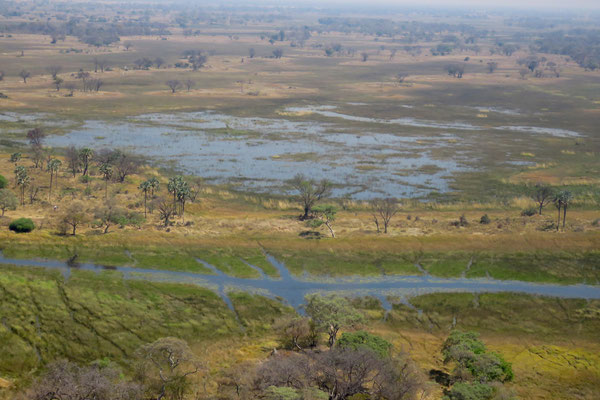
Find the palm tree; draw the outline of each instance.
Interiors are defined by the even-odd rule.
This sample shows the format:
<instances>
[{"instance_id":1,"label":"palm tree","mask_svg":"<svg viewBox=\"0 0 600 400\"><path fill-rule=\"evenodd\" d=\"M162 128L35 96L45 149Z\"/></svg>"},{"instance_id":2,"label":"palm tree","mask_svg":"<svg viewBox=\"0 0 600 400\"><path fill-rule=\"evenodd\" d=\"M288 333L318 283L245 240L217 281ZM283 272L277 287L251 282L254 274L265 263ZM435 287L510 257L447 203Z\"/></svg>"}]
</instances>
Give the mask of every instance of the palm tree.
<instances>
[{"instance_id":1,"label":"palm tree","mask_svg":"<svg viewBox=\"0 0 600 400\"><path fill-rule=\"evenodd\" d=\"M178 188L177 193L177 198L180 204L180 211L183 222L185 223L184 213L185 211L185 205L186 201L190 198L190 189L189 184L185 181L182 180Z\"/></svg>"},{"instance_id":2,"label":"palm tree","mask_svg":"<svg viewBox=\"0 0 600 400\"><path fill-rule=\"evenodd\" d=\"M557 228L557 232L560 226L561 210L562 208L563 214L563 229L565 228L566 220L567 209L569 205L573 199L573 195L569 190L564 190L556 194L554 201L555 205L558 211Z\"/></svg>"},{"instance_id":3,"label":"palm tree","mask_svg":"<svg viewBox=\"0 0 600 400\"><path fill-rule=\"evenodd\" d=\"M103 180L105 181L105 200L107 197L108 181L112 178L113 170L112 166L108 163L102 163L99 168L99 170L103 176Z\"/></svg>"},{"instance_id":4,"label":"palm tree","mask_svg":"<svg viewBox=\"0 0 600 400\"><path fill-rule=\"evenodd\" d=\"M149 184L150 182L151 190L151 196L154 197L155 191L158 191L160 186L160 182L159 181L156 177L153 177L148 180Z\"/></svg>"},{"instance_id":5,"label":"palm tree","mask_svg":"<svg viewBox=\"0 0 600 400\"><path fill-rule=\"evenodd\" d=\"M557 225L556 230L559 231L561 212L562 204L561 197L561 193L563 192L560 192L556 194L554 198L554 204L557 209L558 213L557 221Z\"/></svg>"},{"instance_id":6,"label":"palm tree","mask_svg":"<svg viewBox=\"0 0 600 400\"><path fill-rule=\"evenodd\" d=\"M57 175L59 169L62 164L61 160L55 159L50 159L47 164L47 169L49 173L50 171L50 184L48 197L48 201L50 201L52 188L53 180L54 176Z\"/></svg>"},{"instance_id":7,"label":"palm tree","mask_svg":"<svg viewBox=\"0 0 600 400\"><path fill-rule=\"evenodd\" d=\"M167 185L168 192L172 194L173 196L173 210L177 210L177 205L178 193L180 190L183 180L184 179L180 176L176 176L174 177L169 179L169 181Z\"/></svg>"},{"instance_id":8,"label":"palm tree","mask_svg":"<svg viewBox=\"0 0 600 400\"><path fill-rule=\"evenodd\" d=\"M569 205L572 201L573 199L573 195L570 191L566 190L566 191L561 192L561 199L563 211L563 229L565 228L566 220L567 209Z\"/></svg>"},{"instance_id":9,"label":"palm tree","mask_svg":"<svg viewBox=\"0 0 600 400\"><path fill-rule=\"evenodd\" d=\"M148 192L151 188L151 184L148 180L143 182L139 185L139 189L144 193L144 215L146 219L147 217L147 196Z\"/></svg>"},{"instance_id":10,"label":"palm tree","mask_svg":"<svg viewBox=\"0 0 600 400\"><path fill-rule=\"evenodd\" d=\"M18 185L19 177L28 175L27 174L27 170L26 167L21 165L17 165L14 170L15 178L15 187Z\"/></svg>"},{"instance_id":11,"label":"palm tree","mask_svg":"<svg viewBox=\"0 0 600 400\"><path fill-rule=\"evenodd\" d=\"M26 187L30 184L30 178L27 173L27 169L24 169L22 173L18 176L17 181L17 185L21 187L21 205L23 206L25 203L25 191Z\"/></svg>"}]
</instances>

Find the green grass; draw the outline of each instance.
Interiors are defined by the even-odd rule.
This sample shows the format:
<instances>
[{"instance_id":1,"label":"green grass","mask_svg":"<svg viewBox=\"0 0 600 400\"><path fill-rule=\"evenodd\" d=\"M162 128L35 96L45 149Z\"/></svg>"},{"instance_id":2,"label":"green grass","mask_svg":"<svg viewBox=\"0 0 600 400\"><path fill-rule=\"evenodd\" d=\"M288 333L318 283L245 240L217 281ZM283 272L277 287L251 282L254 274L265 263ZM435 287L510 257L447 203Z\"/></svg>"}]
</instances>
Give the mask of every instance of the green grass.
<instances>
[{"instance_id":1,"label":"green grass","mask_svg":"<svg viewBox=\"0 0 600 400\"><path fill-rule=\"evenodd\" d=\"M139 345L166 336L178 336L193 342L220 338L239 334L240 330L233 314L215 292L195 286L135 281L125 281L116 272L103 272L99 274L83 271L74 271L66 283L60 273L34 268L18 268L2 266L0 277L0 312L3 322L0 326L0 346L3 356L0 362L0 375L18 376L35 369L44 363L64 357L83 362L88 362L105 356L118 361L130 357Z\"/></svg>"},{"instance_id":2,"label":"green grass","mask_svg":"<svg viewBox=\"0 0 600 400\"><path fill-rule=\"evenodd\" d=\"M484 334L520 336L526 336L530 338L581 339L597 341L597 333L600 328L600 300L565 299L510 293L487 293L479 294L457 293L436 293L409 298L409 302L414 308L401 303L395 304L389 316L389 323L397 328L422 329L435 332L452 330L454 320L456 329L479 331Z\"/></svg>"},{"instance_id":3,"label":"green grass","mask_svg":"<svg viewBox=\"0 0 600 400\"><path fill-rule=\"evenodd\" d=\"M206 261L225 273L236 277L247 278L259 278L259 273L245 263L251 264L263 270L266 275L273 277L279 276L277 270L267 260L259 247L252 248L206 247L169 245L168 241L161 245L133 246L114 243L110 240L104 243L90 242L82 237L78 238L67 238L67 241L56 240L32 241L24 241L3 243L1 247L4 255L9 258L27 259L31 257L65 261L77 254L77 262L87 262L110 266L121 266L125 265L141 268L171 270L209 274L213 273L196 260Z\"/></svg>"},{"instance_id":4,"label":"green grass","mask_svg":"<svg viewBox=\"0 0 600 400\"><path fill-rule=\"evenodd\" d=\"M274 322L280 317L286 314L295 313L293 308L284 305L280 302L263 296L237 291L228 292L228 293L240 322L248 331L257 334L265 333L269 331Z\"/></svg>"},{"instance_id":5,"label":"green grass","mask_svg":"<svg viewBox=\"0 0 600 400\"><path fill-rule=\"evenodd\" d=\"M305 272L315 276L346 276L350 275L367 276L374 276L384 274L421 275L418 269L414 264L415 256L411 253L395 253L389 252L336 250L330 249L314 249L308 250L291 250L271 249L267 250L288 268L294 275L301 275Z\"/></svg>"},{"instance_id":6,"label":"green grass","mask_svg":"<svg viewBox=\"0 0 600 400\"><path fill-rule=\"evenodd\" d=\"M518 280L536 282L559 283L578 283L597 284L600 280L600 253L596 251L591 251L582 253L550 252L516 253L495 255L486 253L474 255L474 262L465 277L490 277L503 280Z\"/></svg>"},{"instance_id":7,"label":"green grass","mask_svg":"<svg viewBox=\"0 0 600 400\"><path fill-rule=\"evenodd\" d=\"M408 251L403 248L395 250L391 243L379 248L365 248L361 246L350 246L351 242L309 243L305 241L291 243L269 241L266 251L285 264L292 274L299 276L304 275L341 277L345 276L422 275L417 263L430 275L445 278L483 278L490 277L494 279L566 284L585 283L595 285L600 281L600 253L596 251L576 250L547 250L517 251L502 250L452 251ZM40 258L65 261L77 254L77 262L87 262L110 266L120 266L125 265L140 268L191 272L202 274L213 274L210 270L202 265L198 260L206 261L224 273L235 277L246 278L259 278L259 274L250 264L260 269L269 277L278 277L278 271L266 258L258 244L246 242L226 247L222 245L211 246L205 243L190 244L159 240L143 247L134 241L130 244L125 241L117 243L110 237L100 236L98 240L91 240L82 236L65 240L53 237L49 240L7 240L0 247L6 257L23 259Z\"/></svg>"}]
</instances>

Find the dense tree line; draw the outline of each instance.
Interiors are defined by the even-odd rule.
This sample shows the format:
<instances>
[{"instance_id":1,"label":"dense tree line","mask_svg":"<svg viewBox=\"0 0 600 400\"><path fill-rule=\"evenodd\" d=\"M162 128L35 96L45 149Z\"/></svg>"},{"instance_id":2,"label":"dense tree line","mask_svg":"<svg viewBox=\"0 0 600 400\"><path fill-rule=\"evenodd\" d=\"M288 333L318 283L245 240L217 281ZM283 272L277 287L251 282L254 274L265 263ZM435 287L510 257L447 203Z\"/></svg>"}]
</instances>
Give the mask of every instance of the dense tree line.
<instances>
[{"instance_id":1,"label":"dense tree line","mask_svg":"<svg viewBox=\"0 0 600 400\"><path fill-rule=\"evenodd\" d=\"M82 21L78 18L73 18L66 22L49 22L45 21L23 22L6 22L0 25L0 32L5 33L41 34L52 36L55 43L56 38L63 37L67 35L76 37L86 44L97 46L107 45L120 41L120 36L147 35L165 35L169 33L165 24L145 21L137 21L131 20L124 22L93 22Z\"/></svg>"},{"instance_id":2,"label":"dense tree line","mask_svg":"<svg viewBox=\"0 0 600 400\"><path fill-rule=\"evenodd\" d=\"M542 37L535 42L535 47L537 51L545 53L567 55L582 67L590 70L594 70L600 68L600 30L589 30L577 29L568 31L556 31L543 34Z\"/></svg>"}]
</instances>

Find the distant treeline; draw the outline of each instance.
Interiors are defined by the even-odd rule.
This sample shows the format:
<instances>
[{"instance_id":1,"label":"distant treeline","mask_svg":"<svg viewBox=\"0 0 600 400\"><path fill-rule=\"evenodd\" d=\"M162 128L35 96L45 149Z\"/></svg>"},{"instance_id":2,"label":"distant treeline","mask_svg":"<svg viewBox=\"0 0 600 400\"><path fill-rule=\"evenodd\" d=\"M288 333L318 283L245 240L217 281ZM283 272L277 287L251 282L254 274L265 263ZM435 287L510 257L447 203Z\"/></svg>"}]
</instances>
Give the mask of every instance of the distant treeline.
<instances>
[{"instance_id":1,"label":"distant treeline","mask_svg":"<svg viewBox=\"0 0 600 400\"><path fill-rule=\"evenodd\" d=\"M418 35L430 35L451 32L480 36L484 36L488 33L479 30L470 25L464 24L431 23L412 21L408 21L398 22L387 19L367 18L326 17L318 20L320 27L314 29L344 32L348 33L353 32L383 36L388 36L405 35L409 34Z\"/></svg>"},{"instance_id":2,"label":"distant treeline","mask_svg":"<svg viewBox=\"0 0 600 400\"><path fill-rule=\"evenodd\" d=\"M78 37L83 42L88 44L97 46L106 45L119 41L119 36L146 35L164 35L169 34L166 25L154 22L142 21L106 22L83 22L74 18L64 23L52 23L39 21L33 22L7 22L0 25L0 32L7 33L42 34L51 36L55 41L67 35Z\"/></svg>"},{"instance_id":3,"label":"distant treeline","mask_svg":"<svg viewBox=\"0 0 600 400\"><path fill-rule=\"evenodd\" d=\"M567 55L584 68L594 70L600 67L600 30L589 30L578 29L567 31L557 31L544 34L540 39L536 40L535 47L537 51L544 53Z\"/></svg>"}]
</instances>

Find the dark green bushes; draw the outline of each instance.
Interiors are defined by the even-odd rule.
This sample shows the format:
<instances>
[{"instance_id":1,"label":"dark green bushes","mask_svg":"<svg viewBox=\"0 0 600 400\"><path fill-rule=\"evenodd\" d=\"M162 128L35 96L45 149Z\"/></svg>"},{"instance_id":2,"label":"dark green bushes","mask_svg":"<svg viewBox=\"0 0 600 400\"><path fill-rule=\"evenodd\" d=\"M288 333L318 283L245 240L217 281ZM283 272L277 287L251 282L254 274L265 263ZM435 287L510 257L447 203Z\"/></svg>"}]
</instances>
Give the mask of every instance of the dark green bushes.
<instances>
[{"instance_id":1,"label":"dark green bushes","mask_svg":"<svg viewBox=\"0 0 600 400\"><path fill-rule=\"evenodd\" d=\"M27 218L19 218L19 219L12 221L9 227L10 230L19 233L27 233L33 231L35 228L34 222L31 219Z\"/></svg>"}]
</instances>

